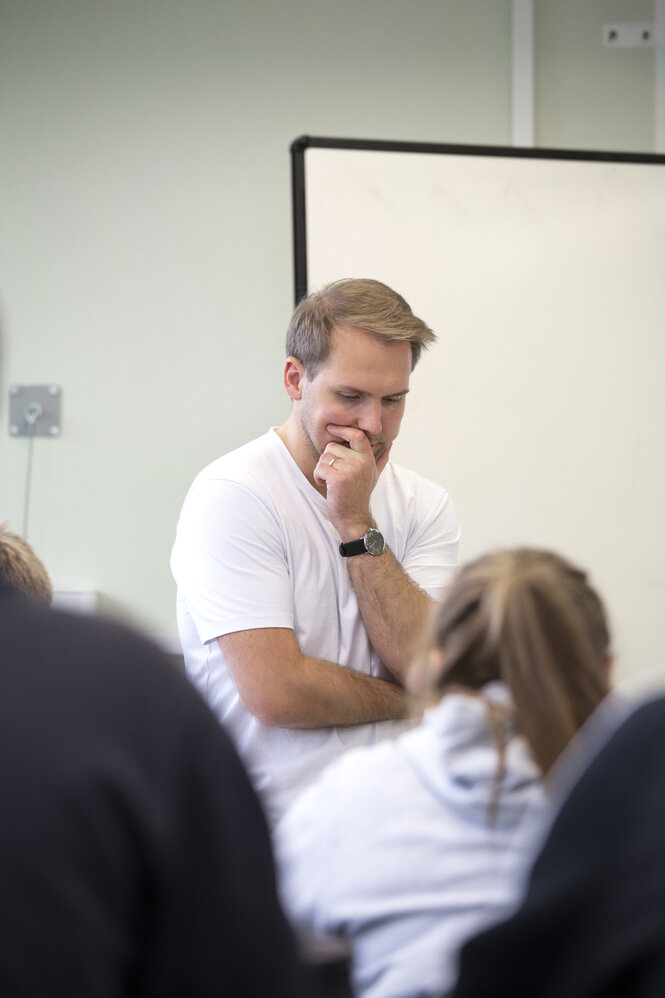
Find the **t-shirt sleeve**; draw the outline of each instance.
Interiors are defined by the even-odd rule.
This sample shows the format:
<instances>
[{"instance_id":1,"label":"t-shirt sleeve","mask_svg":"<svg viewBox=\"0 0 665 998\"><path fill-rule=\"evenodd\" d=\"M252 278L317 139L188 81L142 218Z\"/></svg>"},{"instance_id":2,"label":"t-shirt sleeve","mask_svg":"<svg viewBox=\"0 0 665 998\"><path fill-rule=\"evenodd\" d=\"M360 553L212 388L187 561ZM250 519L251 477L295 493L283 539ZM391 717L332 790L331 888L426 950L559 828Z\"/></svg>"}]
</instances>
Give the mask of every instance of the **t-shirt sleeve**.
<instances>
[{"instance_id":1,"label":"t-shirt sleeve","mask_svg":"<svg viewBox=\"0 0 665 998\"><path fill-rule=\"evenodd\" d=\"M205 480L193 486L185 501L179 522L171 562L173 574L203 643L234 631L268 627L294 627L294 615L292 589L278 512L246 486L225 480Z\"/></svg>"},{"instance_id":2,"label":"t-shirt sleeve","mask_svg":"<svg viewBox=\"0 0 665 998\"><path fill-rule=\"evenodd\" d=\"M412 520L412 526L406 541L406 549L400 561L407 574L432 598L436 600L442 597L458 566L460 530L454 505L446 490L427 482L427 487L422 489L416 505L416 514Z\"/></svg>"}]
</instances>

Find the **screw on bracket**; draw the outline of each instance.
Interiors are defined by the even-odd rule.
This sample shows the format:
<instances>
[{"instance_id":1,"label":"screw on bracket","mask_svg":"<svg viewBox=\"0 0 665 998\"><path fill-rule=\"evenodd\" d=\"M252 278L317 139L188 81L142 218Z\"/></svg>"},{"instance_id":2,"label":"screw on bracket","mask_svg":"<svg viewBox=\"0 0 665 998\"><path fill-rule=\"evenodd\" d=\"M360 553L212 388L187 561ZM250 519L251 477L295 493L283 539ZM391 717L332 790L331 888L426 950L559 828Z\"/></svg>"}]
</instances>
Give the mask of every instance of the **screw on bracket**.
<instances>
[{"instance_id":1,"label":"screw on bracket","mask_svg":"<svg viewBox=\"0 0 665 998\"><path fill-rule=\"evenodd\" d=\"M14 437L27 436L59 436L61 432L60 408L61 404L61 389L52 383L51 385L12 385L9 390L9 434Z\"/></svg>"}]
</instances>

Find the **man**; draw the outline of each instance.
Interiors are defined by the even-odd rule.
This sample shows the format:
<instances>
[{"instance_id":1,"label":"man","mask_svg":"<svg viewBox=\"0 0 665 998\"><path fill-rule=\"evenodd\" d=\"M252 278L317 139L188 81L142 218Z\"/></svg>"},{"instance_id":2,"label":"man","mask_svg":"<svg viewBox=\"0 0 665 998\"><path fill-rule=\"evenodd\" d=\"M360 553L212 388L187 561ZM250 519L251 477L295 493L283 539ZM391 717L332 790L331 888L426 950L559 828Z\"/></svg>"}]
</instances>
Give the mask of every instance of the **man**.
<instances>
[{"instance_id":1,"label":"man","mask_svg":"<svg viewBox=\"0 0 665 998\"><path fill-rule=\"evenodd\" d=\"M536 998L661 998L665 993L665 777L662 770L665 753L665 696L640 705L621 723L576 782L557 815L532 871L524 902L510 919L478 936L464 947L455 998L504 998L526 995Z\"/></svg>"},{"instance_id":2,"label":"man","mask_svg":"<svg viewBox=\"0 0 665 998\"><path fill-rule=\"evenodd\" d=\"M286 423L213 463L199 474L185 499L172 556L172 569L178 585L178 623L188 672L232 734L273 822L296 794L328 762L347 748L397 734L414 709L401 688L414 648L431 609L457 564L459 532L453 505L444 489L390 463L390 452L402 421L411 370L435 335L396 292L375 280L347 280L334 283L300 302L288 329L284 384L293 406Z\"/></svg>"},{"instance_id":3,"label":"man","mask_svg":"<svg viewBox=\"0 0 665 998\"><path fill-rule=\"evenodd\" d=\"M292 935L278 906L269 836L262 810L228 737L190 684L159 651L139 637L112 623L55 612L0 580L0 794L3 812L0 830L0 994L40 998L93 995L103 998L212 998L224 994L236 996L304 995ZM19 557L27 561L29 553L22 545Z\"/></svg>"}]
</instances>

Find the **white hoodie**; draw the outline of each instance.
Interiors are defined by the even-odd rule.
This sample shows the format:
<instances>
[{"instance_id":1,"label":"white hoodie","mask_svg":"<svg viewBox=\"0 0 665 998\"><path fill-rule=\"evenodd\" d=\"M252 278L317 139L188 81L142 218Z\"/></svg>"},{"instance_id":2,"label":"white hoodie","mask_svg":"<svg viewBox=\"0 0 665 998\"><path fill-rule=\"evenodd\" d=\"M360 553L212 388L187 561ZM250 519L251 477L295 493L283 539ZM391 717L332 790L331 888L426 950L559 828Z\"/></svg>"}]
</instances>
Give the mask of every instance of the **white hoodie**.
<instances>
[{"instance_id":1,"label":"white hoodie","mask_svg":"<svg viewBox=\"0 0 665 998\"><path fill-rule=\"evenodd\" d=\"M426 713L420 726L395 740L350 751L330 766L293 804L274 833L283 904L298 930L339 935L351 942L354 992L363 998L408 998L445 994L455 983L459 946L487 925L503 917L516 901L520 877L531 856L532 835L547 807L538 771L524 740L508 722L504 777L496 788L498 755L488 722L486 705L480 697L450 693ZM510 698L504 685L492 682L481 691L483 697L504 705L510 715ZM494 818L489 814L493 792L497 798Z\"/></svg>"}]
</instances>

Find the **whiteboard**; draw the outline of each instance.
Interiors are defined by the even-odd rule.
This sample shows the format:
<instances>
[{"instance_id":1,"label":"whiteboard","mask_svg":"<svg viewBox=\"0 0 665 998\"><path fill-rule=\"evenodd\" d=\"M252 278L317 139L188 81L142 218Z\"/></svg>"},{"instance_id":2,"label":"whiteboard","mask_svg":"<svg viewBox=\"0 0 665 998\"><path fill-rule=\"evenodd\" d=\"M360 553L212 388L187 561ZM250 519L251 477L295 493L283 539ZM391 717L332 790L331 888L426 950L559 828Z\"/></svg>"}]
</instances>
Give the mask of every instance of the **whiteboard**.
<instances>
[{"instance_id":1,"label":"whiteboard","mask_svg":"<svg viewBox=\"0 0 665 998\"><path fill-rule=\"evenodd\" d=\"M374 277L396 288L439 336L414 372L403 427L393 450L393 459L448 487L462 526L462 560L502 546L524 544L551 547L586 568L606 600L613 624L617 680L640 693L665 686L665 157L657 156L367 142L302 137L292 145L296 296L342 277Z\"/></svg>"}]
</instances>

